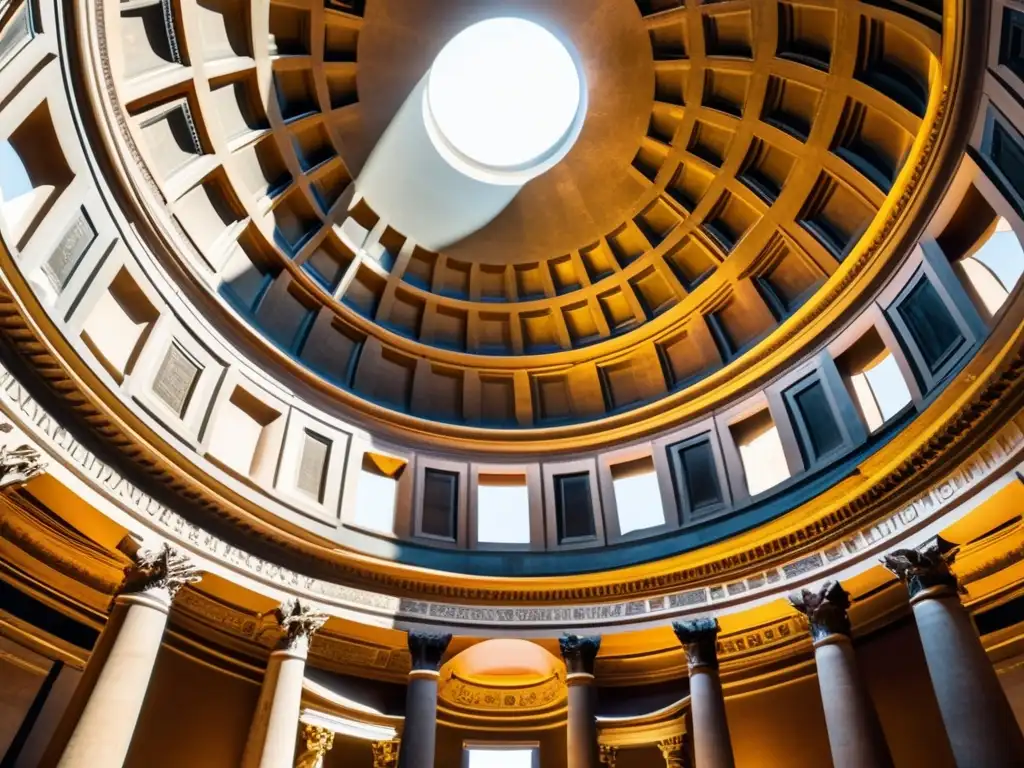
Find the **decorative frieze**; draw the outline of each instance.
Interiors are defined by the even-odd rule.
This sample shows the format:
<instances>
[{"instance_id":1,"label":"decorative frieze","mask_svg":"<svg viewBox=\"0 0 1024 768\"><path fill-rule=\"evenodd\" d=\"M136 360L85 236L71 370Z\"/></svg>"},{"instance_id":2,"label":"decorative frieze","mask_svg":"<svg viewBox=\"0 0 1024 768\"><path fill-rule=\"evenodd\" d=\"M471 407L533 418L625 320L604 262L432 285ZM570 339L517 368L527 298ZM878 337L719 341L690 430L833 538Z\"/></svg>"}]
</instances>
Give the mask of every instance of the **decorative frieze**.
<instances>
[{"instance_id":1,"label":"decorative frieze","mask_svg":"<svg viewBox=\"0 0 1024 768\"><path fill-rule=\"evenodd\" d=\"M498 688L475 684L454 676L441 682L439 689L439 698L454 705L478 709L540 709L552 706L565 698L565 688L564 681L555 676L538 684L516 688Z\"/></svg>"}]
</instances>

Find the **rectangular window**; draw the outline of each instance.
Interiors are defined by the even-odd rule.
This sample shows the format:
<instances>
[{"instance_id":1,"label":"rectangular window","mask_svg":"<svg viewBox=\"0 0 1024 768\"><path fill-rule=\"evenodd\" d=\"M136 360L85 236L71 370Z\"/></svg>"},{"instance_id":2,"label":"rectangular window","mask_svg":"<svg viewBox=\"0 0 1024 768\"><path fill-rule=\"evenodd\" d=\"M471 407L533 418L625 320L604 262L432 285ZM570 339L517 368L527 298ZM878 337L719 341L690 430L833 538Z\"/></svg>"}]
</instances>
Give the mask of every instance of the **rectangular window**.
<instances>
[{"instance_id":1,"label":"rectangular window","mask_svg":"<svg viewBox=\"0 0 1024 768\"><path fill-rule=\"evenodd\" d=\"M303 434L303 440L296 484L297 488L322 503L324 498L326 471L330 455L331 441L307 430Z\"/></svg>"},{"instance_id":2,"label":"rectangular window","mask_svg":"<svg viewBox=\"0 0 1024 768\"><path fill-rule=\"evenodd\" d=\"M932 375L936 374L949 359L965 339L949 310L928 278L921 278L910 290L895 308L916 345L920 360Z\"/></svg>"},{"instance_id":3,"label":"rectangular window","mask_svg":"<svg viewBox=\"0 0 1024 768\"><path fill-rule=\"evenodd\" d=\"M823 384L816 378L813 384L798 385L788 392L786 398L790 405L791 413L797 422L804 458L808 463L812 463L843 446L844 440L830 405Z\"/></svg>"},{"instance_id":4,"label":"rectangular window","mask_svg":"<svg viewBox=\"0 0 1024 768\"><path fill-rule=\"evenodd\" d=\"M1000 120L990 117L991 123L991 136L987 154L989 158L1006 180L1018 197L1024 197L1024 152L1019 145L1015 135L1011 134Z\"/></svg>"},{"instance_id":5,"label":"rectangular window","mask_svg":"<svg viewBox=\"0 0 1024 768\"><path fill-rule=\"evenodd\" d=\"M481 473L478 478L477 501L477 543L496 544L529 544L531 540L529 497L526 475L488 474Z\"/></svg>"},{"instance_id":6,"label":"rectangular window","mask_svg":"<svg viewBox=\"0 0 1024 768\"><path fill-rule=\"evenodd\" d=\"M1024 250L1006 218L999 217L994 230L978 249L960 261L960 265L988 315L995 315L1005 302L1024 271Z\"/></svg>"},{"instance_id":7,"label":"rectangular window","mask_svg":"<svg viewBox=\"0 0 1024 768\"><path fill-rule=\"evenodd\" d=\"M779 433L768 409L765 408L758 413L730 426L730 431L738 449L743 467L745 479L750 496L755 496L777 485L790 477L790 473Z\"/></svg>"},{"instance_id":8,"label":"rectangular window","mask_svg":"<svg viewBox=\"0 0 1024 768\"><path fill-rule=\"evenodd\" d=\"M620 533L623 535L664 525L666 521L657 477L652 457L644 457L611 466L611 472Z\"/></svg>"},{"instance_id":9,"label":"rectangular window","mask_svg":"<svg viewBox=\"0 0 1024 768\"><path fill-rule=\"evenodd\" d=\"M392 534L394 530L394 522L399 480L406 466L404 460L369 452L364 454L358 480L354 518L354 523L359 526L376 532Z\"/></svg>"},{"instance_id":10,"label":"rectangular window","mask_svg":"<svg viewBox=\"0 0 1024 768\"><path fill-rule=\"evenodd\" d=\"M159 311L149 300L129 272L123 266L115 276L106 291L102 293L83 324L82 338L104 366L118 382L122 381L125 375L130 374L159 315Z\"/></svg>"},{"instance_id":11,"label":"rectangular window","mask_svg":"<svg viewBox=\"0 0 1024 768\"><path fill-rule=\"evenodd\" d=\"M558 541L592 537L596 535L591 491L590 474L586 472L555 476L554 480L558 535Z\"/></svg>"},{"instance_id":12,"label":"rectangular window","mask_svg":"<svg viewBox=\"0 0 1024 768\"><path fill-rule=\"evenodd\" d=\"M706 433L698 437L669 446L668 451L673 468L673 479L678 503L680 507L695 516L714 509L723 502L714 451L709 437Z\"/></svg>"},{"instance_id":13,"label":"rectangular window","mask_svg":"<svg viewBox=\"0 0 1024 768\"><path fill-rule=\"evenodd\" d=\"M213 416L208 453L222 465L242 475L255 476L260 469L277 463L277 443L271 439L271 426L281 418L281 413L266 404L241 387L235 387L229 399L219 404Z\"/></svg>"},{"instance_id":14,"label":"rectangular window","mask_svg":"<svg viewBox=\"0 0 1024 768\"><path fill-rule=\"evenodd\" d=\"M1024 13L1009 7L1004 7L1002 22L1003 26L999 57L1000 64L1007 66L1019 78L1024 79Z\"/></svg>"},{"instance_id":15,"label":"rectangular window","mask_svg":"<svg viewBox=\"0 0 1024 768\"><path fill-rule=\"evenodd\" d=\"M427 535L452 540L456 538L456 526L458 510L459 473L427 468L424 473L423 505L421 523L422 532Z\"/></svg>"},{"instance_id":16,"label":"rectangular window","mask_svg":"<svg viewBox=\"0 0 1024 768\"><path fill-rule=\"evenodd\" d=\"M836 364L848 388L860 411L869 432L875 432L912 402L912 397L896 359L888 350L877 331L872 328L838 358Z\"/></svg>"},{"instance_id":17,"label":"rectangular window","mask_svg":"<svg viewBox=\"0 0 1024 768\"><path fill-rule=\"evenodd\" d=\"M463 768L539 768L539 747L530 745L516 745L472 746L466 745L464 751Z\"/></svg>"}]
</instances>

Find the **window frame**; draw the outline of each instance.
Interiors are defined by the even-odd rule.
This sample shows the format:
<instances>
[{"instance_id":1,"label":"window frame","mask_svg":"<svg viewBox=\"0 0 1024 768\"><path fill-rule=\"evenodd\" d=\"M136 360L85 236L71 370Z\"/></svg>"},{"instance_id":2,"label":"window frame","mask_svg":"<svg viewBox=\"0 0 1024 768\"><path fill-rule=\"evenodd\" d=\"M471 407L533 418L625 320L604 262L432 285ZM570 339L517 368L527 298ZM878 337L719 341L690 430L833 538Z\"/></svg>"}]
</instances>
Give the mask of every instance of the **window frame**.
<instances>
[{"instance_id":1,"label":"window frame","mask_svg":"<svg viewBox=\"0 0 1024 768\"><path fill-rule=\"evenodd\" d=\"M587 548L605 545L605 528L603 516L603 508L598 477L597 463L595 457L573 461L545 463L542 468L544 500L545 536L546 548L550 550ZM558 534L558 512L556 478L563 476L587 473L590 485L591 503L595 534L591 536L569 537L560 541Z\"/></svg>"},{"instance_id":2,"label":"window frame","mask_svg":"<svg viewBox=\"0 0 1024 768\"><path fill-rule=\"evenodd\" d=\"M469 756L471 751L505 751L529 749L532 751L532 768L540 768L540 750L541 746L539 741L524 741L520 742L510 741L505 742L478 740L463 740L462 755L460 762L461 768L469 768Z\"/></svg>"},{"instance_id":3,"label":"window frame","mask_svg":"<svg viewBox=\"0 0 1024 768\"><path fill-rule=\"evenodd\" d=\"M663 502L666 514L679 522L678 527L684 528L712 520L732 512L733 499L716 419L709 417L654 441L654 458L659 477L668 477L669 499L666 505L663 491ZM691 509L681 476L676 476L677 462L672 449L677 446L699 442L706 435L711 444L722 501L714 507L697 514Z\"/></svg>"},{"instance_id":4,"label":"window frame","mask_svg":"<svg viewBox=\"0 0 1024 768\"><path fill-rule=\"evenodd\" d=\"M466 548L468 537L468 497L469 475L467 463L444 460L427 456L417 455L415 470L415 482L411 538L428 542L433 546L449 548ZM448 538L425 532L423 528L423 520L427 469L456 475L458 484L456 499L454 538Z\"/></svg>"},{"instance_id":5,"label":"window frame","mask_svg":"<svg viewBox=\"0 0 1024 768\"><path fill-rule=\"evenodd\" d=\"M602 509L606 541L609 545L647 538L680 528L678 512L672 496L671 480L664 468L659 466L655 443L646 443L604 453L598 457L598 480L601 491ZM664 519L664 523L653 527L635 530L623 535L620 524L612 471L613 466L650 457L653 464L654 473L657 481Z\"/></svg>"},{"instance_id":6,"label":"window frame","mask_svg":"<svg viewBox=\"0 0 1024 768\"><path fill-rule=\"evenodd\" d=\"M512 552L539 551L545 549L544 510L541 470L539 464L470 464L469 491L468 549L480 551ZM479 479L481 475L502 475L525 476L527 489L530 538L529 543L495 543L478 541Z\"/></svg>"}]
</instances>

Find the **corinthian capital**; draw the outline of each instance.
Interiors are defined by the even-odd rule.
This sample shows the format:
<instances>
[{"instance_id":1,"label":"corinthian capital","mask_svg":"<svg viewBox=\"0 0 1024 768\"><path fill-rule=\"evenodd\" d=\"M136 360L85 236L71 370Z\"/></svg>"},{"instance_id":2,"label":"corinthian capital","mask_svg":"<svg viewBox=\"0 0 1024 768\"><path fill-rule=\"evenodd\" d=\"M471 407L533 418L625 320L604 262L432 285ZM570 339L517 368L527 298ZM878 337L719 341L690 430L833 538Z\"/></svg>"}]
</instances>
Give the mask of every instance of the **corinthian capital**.
<instances>
[{"instance_id":1,"label":"corinthian capital","mask_svg":"<svg viewBox=\"0 0 1024 768\"><path fill-rule=\"evenodd\" d=\"M698 668L708 668L717 669L719 665L717 657L717 636L720 628L717 619L711 618L701 618L693 620L674 622L672 626L677 638L683 646L687 656L688 666L691 671Z\"/></svg>"},{"instance_id":2,"label":"corinthian capital","mask_svg":"<svg viewBox=\"0 0 1024 768\"><path fill-rule=\"evenodd\" d=\"M135 557L135 563L124 570L125 576L121 592L126 593L139 593L158 588L164 588L169 592L172 599L181 588L187 584L197 583L203 577L186 554L164 542L159 548L152 550L140 550Z\"/></svg>"},{"instance_id":3,"label":"corinthian capital","mask_svg":"<svg viewBox=\"0 0 1024 768\"><path fill-rule=\"evenodd\" d=\"M296 598L290 598L282 603L274 612L274 617L279 627L284 633L279 648L293 650L300 646L307 647L313 636L327 621L328 616L316 610L315 606Z\"/></svg>"},{"instance_id":4,"label":"corinthian capital","mask_svg":"<svg viewBox=\"0 0 1024 768\"><path fill-rule=\"evenodd\" d=\"M442 658L452 638L452 634L446 634L410 631L407 638L408 648L411 656L412 670L419 670L438 671L440 667Z\"/></svg>"},{"instance_id":5,"label":"corinthian capital","mask_svg":"<svg viewBox=\"0 0 1024 768\"><path fill-rule=\"evenodd\" d=\"M26 444L10 450L5 446L0 449L0 490L19 486L27 482L44 471L47 464L41 460L41 454L37 449Z\"/></svg>"},{"instance_id":6,"label":"corinthian capital","mask_svg":"<svg viewBox=\"0 0 1024 768\"><path fill-rule=\"evenodd\" d=\"M564 634L559 640L560 651L569 674L584 673L594 675L595 661L600 648L601 640L600 636L579 636L572 634Z\"/></svg>"},{"instance_id":7,"label":"corinthian capital","mask_svg":"<svg viewBox=\"0 0 1024 768\"><path fill-rule=\"evenodd\" d=\"M687 758L686 739L685 735L678 735L669 737L658 742L658 747L664 759L667 768L687 768Z\"/></svg>"},{"instance_id":8,"label":"corinthian capital","mask_svg":"<svg viewBox=\"0 0 1024 768\"><path fill-rule=\"evenodd\" d=\"M832 635L851 636L852 630L849 617L847 612L851 604L848 594L838 581L831 580L824 583L816 592L806 589L790 595L789 599L794 608L806 615L809 621L812 638L816 643Z\"/></svg>"},{"instance_id":9,"label":"corinthian capital","mask_svg":"<svg viewBox=\"0 0 1024 768\"><path fill-rule=\"evenodd\" d=\"M328 729L315 725L303 724L302 738L305 748L300 754L296 762L295 768L322 768L324 757L332 749L334 738L334 733Z\"/></svg>"},{"instance_id":10,"label":"corinthian capital","mask_svg":"<svg viewBox=\"0 0 1024 768\"><path fill-rule=\"evenodd\" d=\"M617 761L617 755L618 747L613 745L601 744L599 746L599 764L603 766L609 766L609 768L615 768Z\"/></svg>"},{"instance_id":11,"label":"corinthian capital","mask_svg":"<svg viewBox=\"0 0 1024 768\"><path fill-rule=\"evenodd\" d=\"M397 768L400 746L400 740L396 739L392 740L371 742L371 746L373 762L373 768Z\"/></svg>"},{"instance_id":12,"label":"corinthian capital","mask_svg":"<svg viewBox=\"0 0 1024 768\"><path fill-rule=\"evenodd\" d=\"M906 585L911 599L927 589L942 588L956 594L963 592L958 580L950 568L959 550L958 546L937 536L917 549L908 549L896 550L884 556L882 560L883 565L897 576Z\"/></svg>"}]
</instances>

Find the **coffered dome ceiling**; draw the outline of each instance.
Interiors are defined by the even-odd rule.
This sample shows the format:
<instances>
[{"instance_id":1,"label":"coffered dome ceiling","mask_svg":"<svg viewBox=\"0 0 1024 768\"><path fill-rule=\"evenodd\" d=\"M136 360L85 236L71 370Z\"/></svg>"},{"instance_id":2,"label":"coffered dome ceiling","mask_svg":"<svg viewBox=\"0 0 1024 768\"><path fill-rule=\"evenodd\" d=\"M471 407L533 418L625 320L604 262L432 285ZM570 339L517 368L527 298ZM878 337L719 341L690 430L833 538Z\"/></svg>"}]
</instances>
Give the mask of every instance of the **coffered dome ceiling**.
<instances>
[{"instance_id":1,"label":"coffered dome ceiling","mask_svg":"<svg viewBox=\"0 0 1024 768\"><path fill-rule=\"evenodd\" d=\"M836 321L885 265L894 233L914 206L913 188L927 168L941 122L938 15L907 15L852 1L800 3L741 0L685 6L672 0L527 2L355 0L332 3L273 2L264 17L231 0L206 0L168 26L157 5L126 6L119 18L121 47L100 64L111 67L127 125L115 142L165 248L161 258L216 330L244 321L243 346L269 370L285 369L356 413L384 424L455 434L577 434L601 418L605 430L677 421L811 345L817 331ZM579 139L563 161L525 186L489 224L434 253L380 216L372 199L362 197L361 173L397 113L447 41L473 22L493 15L535 18L570 42L581 59L590 102ZM394 184L407 183L407 169L396 168Z\"/></svg>"}]
</instances>

